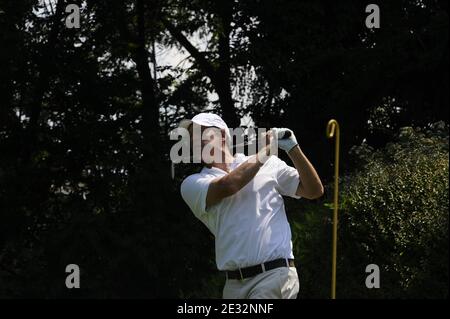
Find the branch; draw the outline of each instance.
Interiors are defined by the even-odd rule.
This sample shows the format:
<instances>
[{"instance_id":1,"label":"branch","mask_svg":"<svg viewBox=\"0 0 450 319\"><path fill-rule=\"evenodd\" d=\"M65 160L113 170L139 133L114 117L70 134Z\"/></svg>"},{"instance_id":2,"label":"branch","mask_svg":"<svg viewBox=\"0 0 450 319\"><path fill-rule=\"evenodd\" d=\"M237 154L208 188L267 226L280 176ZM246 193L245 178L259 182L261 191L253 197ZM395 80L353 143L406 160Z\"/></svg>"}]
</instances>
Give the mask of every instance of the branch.
<instances>
[{"instance_id":1,"label":"branch","mask_svg":"<svg viewBox=\"0 0 450 319\"><path fill-rule=\"evenodd\" d=\"M163 23L172 35L195 59L200 66L212 81L216 82L217 76L216 71L213 66L198 49L193 46L190 42L176 26L166 19L162 19Z\"/></svg>"}]
</instances>

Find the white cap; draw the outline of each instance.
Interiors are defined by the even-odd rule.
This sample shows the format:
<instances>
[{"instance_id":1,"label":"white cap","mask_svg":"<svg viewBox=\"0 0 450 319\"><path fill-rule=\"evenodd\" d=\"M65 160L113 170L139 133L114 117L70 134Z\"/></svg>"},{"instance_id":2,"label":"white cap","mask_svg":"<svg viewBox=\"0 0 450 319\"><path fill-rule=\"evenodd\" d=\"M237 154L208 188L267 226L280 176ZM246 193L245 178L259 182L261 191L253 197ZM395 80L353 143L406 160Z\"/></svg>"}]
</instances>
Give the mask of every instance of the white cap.
<instances>
[{"instance_id":1,"label":"white cap","mask_svg":"<svg viewBox=\"0 0 450 319\"><path fill-rule=\"evenodd\" d=\"M210 113L200 113L196 115L190 120L186 119L181 120L178 127L188 129L191 124L194 123L206 127L217 127L221 129L224 129L226 134L227 138L228 145L231 145L231 137L229 129L226 123L222 119L221 117L216 114Z\"/></svg>"},{"instance_id":2,"label":"white cap","mask_svg":"<svg viewBox=\"0 0 450 319\"><path fill-rule=\"evenodd\" d=\"M191 124L195 123L199 125L207 127L211 127L214 126L219 128L228 130L228 127L221 117L215 114L211 113L199 113L190 120L188 119L184 119L179 123L179 127L184 127L182 128L188 129Z\"/></svg>"}]
</instances>

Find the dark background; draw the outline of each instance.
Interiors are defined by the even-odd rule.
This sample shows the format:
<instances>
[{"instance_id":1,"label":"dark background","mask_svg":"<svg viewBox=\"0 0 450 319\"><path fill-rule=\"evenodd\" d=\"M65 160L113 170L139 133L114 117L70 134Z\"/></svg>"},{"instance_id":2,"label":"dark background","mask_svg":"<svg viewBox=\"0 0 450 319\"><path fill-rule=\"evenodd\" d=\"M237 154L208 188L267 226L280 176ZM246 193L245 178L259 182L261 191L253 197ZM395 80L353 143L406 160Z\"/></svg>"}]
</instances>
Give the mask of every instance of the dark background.
<instances>
[{"instance_id":1,"label":"dark background","mask_svg":"<svg viewBox=\"0 0 450 319\"><path fill-rule=\"evenodd\" d=\"M0 298L91 298L220 297L224 277L215 270L214 238L192 214L179 196L179 183L185 175L197 168L177 164L175 181L171 179L168 153L172 144L167 133L182 119L208 109L222 115L230 127L237 127L244 115L250 116L258 127L288 127L294 130L301 147L317 169L326 186L326 196L314 202L286 200L301 285L300 298L329 298L331 269L331 214L334 143L324 136L328 120L335 117L341 125L341 193L337 298L448 298L448 1L379 1L381 29L366 28L366 1L245 0L241 1L186 0L160 1L72 1L0 0ZM161 66L156 49L178 48L189 54L188 65ZM81 6L81 29L70 29L65 27L65 6L71 2ZM365 285L365 267L372 262L381 267L381 288L369 290ZM81 267L81 288L69 290L65 285L65 266L72 263ZM192 39L208 36L201 49Z\"/></svg>"}]
</instances>

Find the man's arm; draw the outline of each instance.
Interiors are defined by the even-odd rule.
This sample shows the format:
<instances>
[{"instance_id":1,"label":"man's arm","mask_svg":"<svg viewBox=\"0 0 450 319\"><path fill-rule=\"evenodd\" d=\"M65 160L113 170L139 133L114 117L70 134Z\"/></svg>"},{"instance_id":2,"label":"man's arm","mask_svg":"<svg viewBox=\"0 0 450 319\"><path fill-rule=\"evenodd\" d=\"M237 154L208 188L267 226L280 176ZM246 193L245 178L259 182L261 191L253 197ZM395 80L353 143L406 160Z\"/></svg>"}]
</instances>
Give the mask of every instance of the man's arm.
<instances>
[{"instance_id":1,"label":"man's arm","mask_svg":"<svg viewBox=\"0 0 450 319\"><path fill-rule=\"evenodd\" d=\"M252 180L258 172L261 167L269 157L270 149L270 145L267 145L257 154L253 156L226 175L222 177L214 179L209 186L206 199L206 207L210 207L219 202L224 198L231 196L235 194Z\"/></svg>"},{"instance_id":2,"label":"man's arm","mask_svg":"<svg viewBox=\"0 0 450 319\"><path fill-rule=\"evenodd\" d=\"M324 192L324 189L320 179L315 169L304 154L298 145L294 146L288 153L288 154L299 174L300 178L300 182L295 195L310 199L316 199L322 196Z\"/></svg>"}]
</instances>

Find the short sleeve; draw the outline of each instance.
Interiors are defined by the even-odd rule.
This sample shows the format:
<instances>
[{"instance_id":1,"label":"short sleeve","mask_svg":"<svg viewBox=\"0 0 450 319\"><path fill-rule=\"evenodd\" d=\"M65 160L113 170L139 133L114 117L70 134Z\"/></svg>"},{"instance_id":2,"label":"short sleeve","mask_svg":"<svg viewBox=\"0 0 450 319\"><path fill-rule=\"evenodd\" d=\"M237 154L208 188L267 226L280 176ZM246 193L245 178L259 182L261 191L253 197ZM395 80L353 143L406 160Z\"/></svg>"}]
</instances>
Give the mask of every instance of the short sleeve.
<instances>
[{"instance_id":1,"label":"short sleeve","mask_svg":"<svg viewBox=\"0 0 450 319\"><path fill-rule=\"evenodd\" d=\"M201 218L206 212L206 199L209 186L210 182L215 178L211 176L203 176L199 174L189 175L182 183L181 186L181 193L182 197L187 204L190 208L196 217Z\"/></svg>"},{"instance_id":2,"label":"short sleeve","mask_svg":"<svg viewBox=\"0 0 450 319\"><path fill-rule=\"evenodd\" d=\"M300 179L298 172L295 168L288 165L282 160L274 156L274 162L275 178L278 186L278 190L281 195L290 197L298 199L302 197L296 195L297 190L299 185Z\"/></svg>"}]
</instances>

